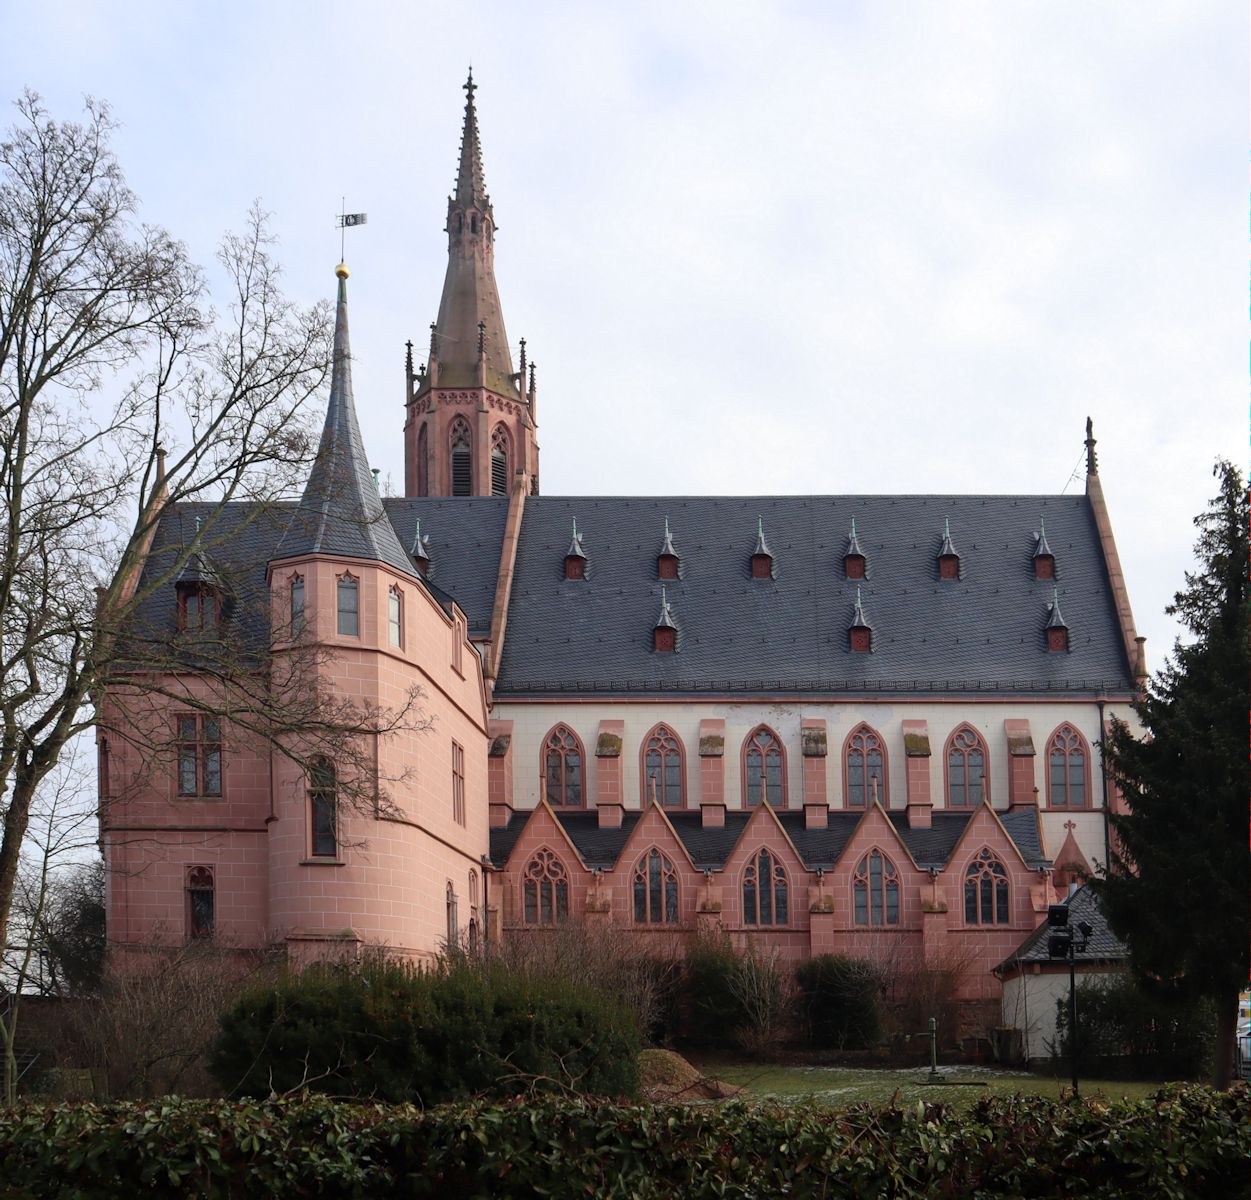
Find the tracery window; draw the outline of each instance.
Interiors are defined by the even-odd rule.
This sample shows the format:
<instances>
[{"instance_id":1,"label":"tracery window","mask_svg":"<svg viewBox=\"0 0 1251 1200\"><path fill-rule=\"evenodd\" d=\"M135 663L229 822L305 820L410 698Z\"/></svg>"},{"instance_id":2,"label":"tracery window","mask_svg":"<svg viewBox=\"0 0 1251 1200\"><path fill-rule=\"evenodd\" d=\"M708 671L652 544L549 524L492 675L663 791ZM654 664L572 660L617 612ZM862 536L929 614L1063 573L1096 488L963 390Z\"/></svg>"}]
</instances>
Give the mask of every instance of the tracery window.
<instances>
[{"instance_id":1,"label":"tracery window","mask_svg":"<svg viewBox=\"0 0 1251 1200\"><path fill-rule=\"evenodd\" d=\"M898 874L893 862L875 848L859 861L853 877L854 920L856 925L867 926L897 925L899 921L900 889Z\"/></svg>"},{"instance_id":2,"label":"tracery window","mask_svg":"<svg viewBox=\"0 0 1251 1200\"><path fill-rule=\"evenodd\" d=\"M551 731L544 742L544 765L545 795L548 803L554 806L579 807L583 804L583 769L584 755L582 745L576 734L562 724Z\"/></svg>"},{"instance_id":3,"label":"tracery window","mask_svg":"<svg viewBox=\"0 0 1251 1200\"><path fill-rule=\"evenodd\" d=\"M662 807L676 808L684 806L684 778L682 746L676 735L666 725L658 725L647 738L644 747L644 800L649 799L654 793L656 800Z\"/></svg>"},{"instance_id":4,"label":"tracery window","mask_svg":"<svg viewBox=\"0 0 1251 1200\"><path fill-rule=\"evenodd\" d=\"M886 787L886 757L880 736L866 724L861 724L847 739L844 752L845 784L845 802L848 807L864 808L874 797L885 807L888 802Z\"/></svg>"},{"instance_id":5,"label":"tracery window","mask_svg":"<svg viewBox=\"0 0 1251 1200\"><path fill-rule=\"evenodd\" d=\"M965 924L974 925L1008 924L1010 920L1008 879L1005 869L988 848L984 848L966 869L965 890Z\"/></svg>"},{"instance_id":6,"label":"tracery window","mask_svg":"<svg viewBox=\"0 0 1251 1200\"><path fill-rule=\"evenodd\" d=\"M319 758L313 762L309 774L310 853L313 858L336 858L338 853L337 836L337 795L335 766L329 759Z\"/></svg>"},{"instance_id":7,"label":"tracery window","mask_svg":"<svg viewBox=\"0 0 1251 1200\"><path fill-rule=\"evenodd\" d=\"M1065 724L1057 729L1048 742L1048 802L1051 807L1086 807L1088 803L1088 753L1084 738L1071 725Z\"/></svg>"},{"instance_id":8,"label":"tracery window","mask_svg":"<svg viewBox=\"0 0 1251 1200\"><path fill-rule=\"evenodd\" d=\"M511 446L508 432L502 424L497 424L492 432L491 445L491 495L496 496L508 496L509 471Z\"/></svg>"},{"instance_id":9,"label":"tracery window","mask_svg":"<svg viewBox=\"0 0 1251 1200\"><path fill-rule=\"evenodd\" d=\"M202 866L196 866L189 869L186 882L187 904L187 933L191 939L207 939L213 936L215 928L215 882L212 869Z\"/></svg>"},{"instance_id":10,"label":"tracery window","mask_svg":"<svg viewBox=\"0 0 1251 1200\"><path fill-rule=\"evenodd\" d=\"M788 885L785 869L767 849L761 849L749 862L744 871L742 887L744 925L783 926L789 922Z\"/></svg>"},{"instance_id":11,"label":"tracery window","mask_svg":"<svg viewBox=\"0 0 1251 1200\"><path fill-rule=\"evenodd\" d=\"M471 433L468 423L462 418L458 417L452 424L449 436L452 491L452 496L469 496L473 493Z\"/></svg>"},{"instance_id":12,"label":"tracery window","mask_svg":"<svg viewBox=\"0 0 1251 1200\"><path fill-rule=\"evenodd\" d=\"M679 920L679 895L677 874L670 859L654 847L636 863L633 879L634 920L638 923L663 924L676 924Z\"/></svg>"},{"instance_id":13,"label":"tracery window","mask_svg":"<svg viewBox=\"0 0 1251 1200\"><path fill-rule=\"evenodd\" d=\"M785 757L780 740L772 730L762 725L750 734L744 745L744 799L746 807L756 807L764 797L773 808L783 807L786 803Z\"/></svg>"},{"instance_id":14,"label":"tracery window","mask_svg":"<svg viewBox=\"0 0 1251 1200\"><path fill-rule=\"evenodd\" d=\"M986 769L987 757L985 745L981 738L973 729L966 725L957 730L949 740L947 750L947 803L949 807L974 807L981 804L988 796L986 784Z\"/></svg>"},{"instance_id":15,"label":"tracery window","mask_svg":"<svg viewBox=\"0 0 1251 1200\"><path fill-rule=\"evenodd\" d=\"M222 753L220 720L216 716L202 715L180 715L176 718L178 795L183 797L192 796L220 797L222 793Z\"/></svg>"},{"instance_id":16,"label":"tracery window","mask_svg":"<svg viewBox=\"0 0 1251 1200\"><path fill-rule=\"evenodd\" d=\"M542 848L534 856L525 869L523 882L524 922L530 925L553 925L567 920L569 911L569 884L568 875L562 863L550 849Z\"/></svg>"}]
</instances>

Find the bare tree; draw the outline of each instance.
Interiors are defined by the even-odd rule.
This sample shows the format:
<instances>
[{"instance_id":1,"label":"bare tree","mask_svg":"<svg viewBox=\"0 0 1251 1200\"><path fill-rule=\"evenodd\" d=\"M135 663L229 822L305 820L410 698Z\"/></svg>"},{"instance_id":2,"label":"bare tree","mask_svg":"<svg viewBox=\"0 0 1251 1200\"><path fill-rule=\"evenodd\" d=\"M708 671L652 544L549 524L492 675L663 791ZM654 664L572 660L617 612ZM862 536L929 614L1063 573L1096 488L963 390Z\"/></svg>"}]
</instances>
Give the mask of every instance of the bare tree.
<instances>
[{"instance_id":1,"label":"bare tree","mask_svg":"<svg viewBox=\"0 0 1251 1200\"><path fill-rule=\"evenodd\" d=\"M394 711L318 694L314 667L327 653L290 630L271 629L268 596L254 578L222 579L224 598L236 613L217 630L175 635L160 601L197 556L218 556L229 568L230 548L254 522L279 520L278 502L298 493L314 453L309 419L329 364L328 308L298 308L282 296L263 213L254 207L244 233L225 238L218 258L231 292L219 315L210 308L202 275L168 232L135 222L137 204L108 145L113 126L106 106L89 100L83 123L57 123L31 92L17 102L18 121L0 147L0 901L0 945L6 941L20 854L36 792L72 740L104 713L129 710L112 732L145 743L148 759L160 759L170 731L144 715L158 711L159 692L221 717L241 737L257 738L303 764L321 752L345 764L339 794L376 806L384 801L373 766L376 738L421 724L416 691Z\"/></svg>"}]
</instances>

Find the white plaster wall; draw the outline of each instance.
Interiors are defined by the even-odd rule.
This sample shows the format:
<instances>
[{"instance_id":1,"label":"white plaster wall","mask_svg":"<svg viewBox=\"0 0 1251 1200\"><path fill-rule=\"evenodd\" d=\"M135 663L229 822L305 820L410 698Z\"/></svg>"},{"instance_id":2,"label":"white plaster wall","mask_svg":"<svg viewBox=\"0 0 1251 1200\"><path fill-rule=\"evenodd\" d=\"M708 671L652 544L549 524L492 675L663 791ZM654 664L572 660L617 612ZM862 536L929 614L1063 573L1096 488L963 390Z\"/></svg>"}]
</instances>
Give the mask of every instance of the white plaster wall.
<instances>
[{"instance_id":1,"label":"white plaster wall","mask_svg":"<svg viewBox=\"0 0 1251 1200\"><path fill-rule=\"evenodd\" d=\"M1002 989L1002 1024L1022 1030L1026 1058L1050 1058L1048 1043L1056 1037L1056 1003L1061 1000L1067 1005L1069 997L1069 979L1067 967L1048 969L1034 975L1029 971L1004 981ZM1078 1024L1080 1038L1080 990L1084 980L1110 973L1111 969L1089 966L1078 970L1079 1007Z\"/></svg>"}]
</instances>

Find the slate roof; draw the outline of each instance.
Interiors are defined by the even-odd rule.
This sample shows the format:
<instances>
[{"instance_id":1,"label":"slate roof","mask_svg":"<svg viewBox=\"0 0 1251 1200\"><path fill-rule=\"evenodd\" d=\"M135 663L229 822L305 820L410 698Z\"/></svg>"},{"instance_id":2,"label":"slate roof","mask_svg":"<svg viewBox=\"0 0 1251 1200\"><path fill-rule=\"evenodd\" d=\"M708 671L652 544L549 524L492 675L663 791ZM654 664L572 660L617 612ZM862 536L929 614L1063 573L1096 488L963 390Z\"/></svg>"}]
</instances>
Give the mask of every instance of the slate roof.
<instances>
[{"instance_id":1,"label":"slate roof","mask_svg":"<svg viewBox=\"0 0 1251 1200\"><path fill-rule=\"evenodd\" d=\"M346 294L346 268L340 263L330 396L319 448L299 506L272 557L288 558L317 553L337 554L384 563L402 573L412 575L415 569L385 514L362 440L353 399Z\"/></svg>"},{"instance_id":2,"label":"slate roof","mask_svg":"<svg viewBox=\"0 0 1251 1200\"><path fill-rule=\"evenodd\" d=\"M859 496L582 498L528 498L521 528L506 639L495 693L502 699L544 695L919 692L1130 692L1133 685L1089 502L1082 496ZM657 655L650 636L661 599L653 538L665 515L683 548L682 579L668 582L670 603L681 616L683 639L678 653ZM1047 653L1044 633L1053 586L1035 579L1033 559L1039 511L1045 511L1070 638L1069 653ZM933 530L947 514L959 519L962 579L939 584ZM564 580L563 561L573 516L594 552L594 570L586 581ZM874 625L873 653L851 653L845 635L858 584ZM851 518L856 517L858 539L875 566L871 581L847 581L841 563ZM763 512L773 555L774 579L750 579L749 561L758 512ZM494 537L485 553L493 565L499 560ZM407 501L417 509L449 501Z\"/></svg>"},{"instance_id":3,"label":"slate roof","mask_svg":"<svg viewBox=\"0 0 1251 1200\"><path fill-rule=\"evenodd\" d=\"M665 813L698 870L722 869L752 814L741 810L727 811L724 827L704 826L700 812L685 810ZM859 812L831 809L827 829L808 829L803 812L779 811L779 820L808 870L833 868L863 815ZM612 869L641 815L640 810L626 810L620 829L599 828L597 811L555 813L589 868ZM906 811L898 810L887 814L920 868L945 866L973 812L933 812L931 828L910 829ZM1031 869L1050 864L1040 850L1036 814L1027 810L996 813ZM497 867L505 865L531 812L514 812L508 825L491 829L490 858Z\"/></svg>"},{"instance_id":4,"label":"slate roof","mask_svg":"<svg viewBox=\"0 0 1251 1200\"><path fill-rule=\"evenodd\" d=\"M1094 928L1084 953L1074 955L1077 963L1128 959L1128 949L1108 925L1106 917L1093 891L1087 886L1083 886L1064 901L1070 909L1070 922L1073 926L1084 920ZM1053 962L1047 951L1049 928L1045 921L1025 938L1015 951L995 968L996 974L1019 964Z\"/></svg>"}]
</instances>

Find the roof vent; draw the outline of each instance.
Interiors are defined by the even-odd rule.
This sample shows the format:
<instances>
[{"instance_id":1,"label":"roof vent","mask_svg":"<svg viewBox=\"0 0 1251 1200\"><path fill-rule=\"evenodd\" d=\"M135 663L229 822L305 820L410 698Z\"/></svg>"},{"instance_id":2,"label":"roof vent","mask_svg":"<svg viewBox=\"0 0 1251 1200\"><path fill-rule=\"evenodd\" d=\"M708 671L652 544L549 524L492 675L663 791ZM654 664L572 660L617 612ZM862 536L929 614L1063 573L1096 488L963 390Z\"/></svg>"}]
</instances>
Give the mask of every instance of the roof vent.
<instances>
[{"instance_id":1,"label":"roof vent","mask_svg":"<svg viewBox=\"0 0 1251 1200\"><path fill-rule=\"evenodd\" d=\"M1061 613L1058 600L1058 588L1053 588L1053 600L1050 606L1050 614L1045 628L1048 652L1067 652L1069 645L1068 627Z\"/></svg>"},{"instance_id":2,"label":"roof vent","mask_svg":"<svg viewBox=\"0 0 1251 1200\"><path fill-rule=\"evenodd\" d=\"M855 607L852 622L849 628L849 647L852 652L863 653L872 652L872 628L868 621L863 608L860 589L857 587Z\"/></svg>"},{"instance_id":3,"label":"roof vent","mask_svg":"<svg viewBox=\"0 0 1251 1200\"><path fill-rule=\"evenodd\" d=\"M858 540L854 516L851 521L848 543L843 560L846 579L861 580L866 578L866 558Z\"/></svg>"},{"instance_id":4,"label":"roof vent","mask_svg":"<svg viewBox=\"0 0 1251 1200\"><path fill-rule=\"evenodd\" d=\"M423 578L428 576L430 561L428 542L428 537L422 534L420 520L417 519L414 536L410 551L410 555Z\"/></svg>"},{"instance_id":5,"label":"roof vent","mask_svg":"<svg viewBox=\"0 0 1251 1200\"><path fill-rule=\"evenodd\" d=\"M581 537L578 531L575 517L572 522L572 538L564 560L566 579L575 580L585 579L586 573L587 557L582 546Z\"/></svg>"},{"instance_id":6,"label":"roof vent","mask_svg":"<svg viewBox=\"0 0 1251 1200\"><path fill-rule=\"evenodd\" d=\"M1045 525L1045 518L1040 516L1039 530L1036 535L1036 543L1033 558L1036 579L1045 580L1053 580L1055 576L1055 559L1046 538Z\"/></svg>"},{"instance_id":7,"label":"roof vent","mask_svg":"<svg viewBox=\"0 0 1251 1200\"><path fill-rule=\"evenodd\" d=\"M960 578L960 558L951 537L949 519L944 517L944 537L937 558L940 580L954 580Z\"/></svg>"},{"instance_id":8,"label":"roof vent","mask_svg":"<svg viewBox=\"0 0 1251 1200\"><path fill-rule=\"evenodd\" d=\"M657 559L657 578L664 580L677 579L679 575L680 559L672 540L668 519L666 515L664 522L664 535Z\"/></svg>"},{"instance_id":9,"label":"roof vent","mask_svg":"<svg viewBox=\"0 0 1251 1200\"><path fill-rule=\"evenodd\" d=\"M751 558L751 578L756 579L773 578L773 557L765 539L762 517L758 517L758 533L757 542Z\"/></svg>"},{"instance_id":10,"label":"roof vent","mask_svg":"<svg viewBox=\"0 0 1251 1200\"><path fill-rule=\"evenodd\" d=\"M657 653L673 653L676 649L676 627L670 607L667 600L667 593L665 588L662 584L662 604L660 614L654 629L654 648Z\"/></svg>"}]
</instances>

